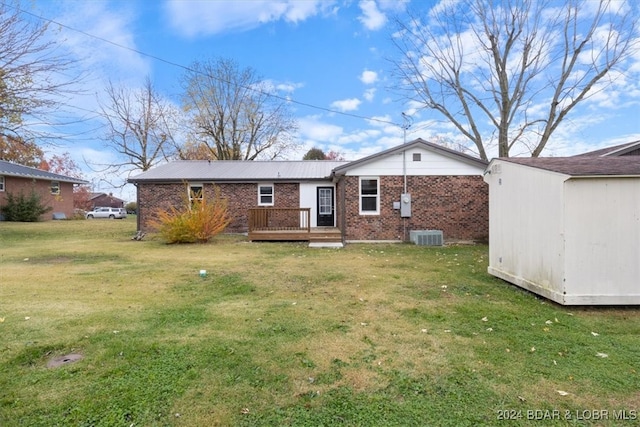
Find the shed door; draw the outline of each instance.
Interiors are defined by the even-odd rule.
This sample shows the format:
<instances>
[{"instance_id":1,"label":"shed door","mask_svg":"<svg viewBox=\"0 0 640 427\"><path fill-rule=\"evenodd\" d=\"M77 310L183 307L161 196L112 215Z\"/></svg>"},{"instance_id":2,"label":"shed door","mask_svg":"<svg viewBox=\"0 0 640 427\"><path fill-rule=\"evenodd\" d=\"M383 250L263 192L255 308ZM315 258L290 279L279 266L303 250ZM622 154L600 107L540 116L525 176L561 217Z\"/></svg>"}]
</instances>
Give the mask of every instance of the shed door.
<instances>
[{"instance_id":1,"label":"shed door","mask_svg":"<svg viewBox=\"0 0 640 427\"><path fill-rule=\"evenodd\" d=\"M334 226L334 204L333 187L317 187L317 226Z\"/></svg>"}]
</instances>

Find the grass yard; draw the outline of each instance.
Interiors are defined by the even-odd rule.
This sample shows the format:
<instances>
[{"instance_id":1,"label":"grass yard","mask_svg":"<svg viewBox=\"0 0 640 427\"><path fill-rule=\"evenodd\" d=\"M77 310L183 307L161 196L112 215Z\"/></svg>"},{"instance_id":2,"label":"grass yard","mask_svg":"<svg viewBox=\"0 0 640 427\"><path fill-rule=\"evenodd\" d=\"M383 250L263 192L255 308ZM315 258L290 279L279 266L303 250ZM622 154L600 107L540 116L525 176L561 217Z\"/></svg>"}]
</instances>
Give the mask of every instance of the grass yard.
<instances>
[{"instance_id":1,"label":"grass yard","mask_svg":"<svg viewBox=\"0 0 640 427\"><path fill-rule=\"evenodd\" d=\"M242 236L222 236L206 245L165 245L149 236L142 242L130 240L135 233L135 220L52 221L30 224L0 222L0 426L330 426L640 425L640 310L636 308L566 308L544 300L486 274L487 246L430 248L407 245L350 245L343 249L312 249L298 243L248 243ZM54 358L71 354L81 355L81 360L48 368Z\"/></svg>"}]
</instances>

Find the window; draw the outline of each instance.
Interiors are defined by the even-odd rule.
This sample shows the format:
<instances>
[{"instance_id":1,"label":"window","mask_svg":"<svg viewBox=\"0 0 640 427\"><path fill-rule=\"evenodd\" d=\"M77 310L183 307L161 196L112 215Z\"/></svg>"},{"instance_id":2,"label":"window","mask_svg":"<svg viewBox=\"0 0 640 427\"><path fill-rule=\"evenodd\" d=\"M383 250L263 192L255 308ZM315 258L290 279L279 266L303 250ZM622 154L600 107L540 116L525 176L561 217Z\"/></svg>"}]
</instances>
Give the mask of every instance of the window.
<instances>
[{"instance_id":1,"label":"window","mask_svg":"<svg viewBox=\"0 0 640 427\"><path fill-rule=\"evenodd\" d=\"M258 184L258 206L274 206L274 188L273 184Z\"/></svg>"},{"instance_id":2,"label":"window","mask_svg":"<svg viewBox=\"0 0 640 427\"><path fill-rule=\"evenodd\" d=\"M52 195L59 195L60 193L60 185L59 181L52 181L51 184L50 190Z\"/></svg>"},{"instance_id":3,"label":"window","mask_svg":"<svg viewBox=\"0 0 640 427\"><path fill-rule=\"evenodd\" d=\"M203 184L190 184L189 187L189 195L188 193L190 203L192 204L197 201L202 201L203 199Z\"/></svg>"},{"instance_id":4,"label":"window","mask_svg":"<svg viewBox=\"0 0 640 427\"><path fill-rule=\"evenodd\" d=\"M421 160L421 153L413 153L412 158L413 156L413 161L416 162L420 162Z\"/></svg>"},{"instance_id":5,"label":"window","mask_svg":"<svg viewBox=\"0 0 640 427\"><path fill-rule=\"evenodd\" d=\"M379 180L376 178L360 178L360 214L379 214Z\"/></svg>"},{"instance_id":6,"label":"window","mask_svg":"<svg viewBox=\"0 0 640 427\"><path fill-rule=\"evenodd\" d=\"M5 190L5 183L4 176L0 176L0 192L4 192Z\"/></svg>"}]
</instances>

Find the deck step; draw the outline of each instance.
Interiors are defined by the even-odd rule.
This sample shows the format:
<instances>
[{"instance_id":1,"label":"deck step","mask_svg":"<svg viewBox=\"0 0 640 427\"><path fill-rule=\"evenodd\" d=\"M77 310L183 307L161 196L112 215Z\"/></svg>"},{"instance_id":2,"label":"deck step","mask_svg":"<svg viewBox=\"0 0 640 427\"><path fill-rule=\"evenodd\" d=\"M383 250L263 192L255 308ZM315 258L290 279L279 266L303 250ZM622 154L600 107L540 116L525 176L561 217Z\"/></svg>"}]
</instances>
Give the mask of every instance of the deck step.
<instances>
[{"instance_id":1,"label":"deck step","mask_svg":"<svg viewBox=\"0 0 640 427\"><path fill-rule=\"evenodd\" d=\"M343 248L344 244L341 242L315 241L317 242L311 241L308 246L311 248Z\"/></svg>"},{"instance_id":2,"label":"deck step","mask_svg":"<svg viewBox=\"0 0 640 427\"><path fill-rule=\"evenodd\" d=\"M249 241L303 241L329 243L342 243L342 235L339 229L331 227L324 227L322 228L312 228L310 231L297 229L285 230L278 229L274 230L263 229L248 232Z\"/></svg>"}]
</instances>

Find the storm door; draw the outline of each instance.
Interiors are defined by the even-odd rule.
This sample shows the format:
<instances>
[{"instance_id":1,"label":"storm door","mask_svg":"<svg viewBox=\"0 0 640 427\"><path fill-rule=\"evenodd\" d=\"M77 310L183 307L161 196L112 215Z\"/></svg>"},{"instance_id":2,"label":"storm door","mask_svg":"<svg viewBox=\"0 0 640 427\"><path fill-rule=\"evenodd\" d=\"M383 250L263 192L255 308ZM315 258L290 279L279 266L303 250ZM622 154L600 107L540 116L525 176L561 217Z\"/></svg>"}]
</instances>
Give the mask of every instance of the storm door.
<instances>
[{"instance_id":1,"label":"storm door","mask_svg":"<svg viewBox=\"0 0 640 427\"><path fill-rule=\"evenodd\" d=\"M334 194L333 187L317 187L317 226L327 226L334 227Z\"/></svg>"}]
</instances>

